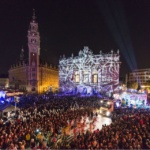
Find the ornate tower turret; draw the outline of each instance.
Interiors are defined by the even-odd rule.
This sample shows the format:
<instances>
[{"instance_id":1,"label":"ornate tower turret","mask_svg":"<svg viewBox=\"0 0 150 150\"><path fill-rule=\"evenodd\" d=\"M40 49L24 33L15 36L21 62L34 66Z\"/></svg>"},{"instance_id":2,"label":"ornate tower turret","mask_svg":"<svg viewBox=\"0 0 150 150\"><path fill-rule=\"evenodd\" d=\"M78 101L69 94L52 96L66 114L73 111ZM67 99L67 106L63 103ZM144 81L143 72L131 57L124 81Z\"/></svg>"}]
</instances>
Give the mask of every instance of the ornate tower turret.
<instances>
[{"instance_id":1,"label":"ornate tower turret","mask_svg":"<svg viewBox=\"0 0 150 150\"><path fill-rule=\"evenodd\" d=\"M28 32L28 41L29 57L29 62L28 79L28 91L31 92L38 92L38 86L39 82L38 84L39 78L39 63L40 47L40 37L38 29L38 23L36 22L35 11L33 8L33 13L32 20L31 20Z\"/></svg>"},{"instance_id":2,"label":"ornate tower turret","mask_svg":"<svg viewBox=\"0 0 150 150\"><path fill-rule=\"evenodd\" d=\"M20 61L24 61L24 49L22 47L20 55Z\"/></svg>"}]
</instances>

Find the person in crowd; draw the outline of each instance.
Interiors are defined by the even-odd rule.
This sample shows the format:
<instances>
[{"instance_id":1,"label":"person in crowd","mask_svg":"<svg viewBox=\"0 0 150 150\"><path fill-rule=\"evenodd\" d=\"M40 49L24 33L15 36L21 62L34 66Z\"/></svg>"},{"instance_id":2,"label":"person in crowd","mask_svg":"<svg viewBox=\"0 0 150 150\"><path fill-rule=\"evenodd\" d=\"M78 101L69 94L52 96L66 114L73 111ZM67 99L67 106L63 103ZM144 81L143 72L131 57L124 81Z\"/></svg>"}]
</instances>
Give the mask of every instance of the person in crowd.
<instances>
[{"instance_id":1,"label":"person in crowd","mask_svg":"<svg viewBox=\"0 0 150 150\"><path fill-rule=\"evenodd\" d=\"M112 118L112 122L109 126L103 125L102 129L95 129L96 125L95 125L98 115L96 111L99 107L99 97L81 97L65 96L61 97L57 96L41 95L28 95L21 98L19 103L17 104L20 109L16 114L16 119L11 120L4 124L3 120L0 120L0 149L10 149L15 150L19 149L23 150L28 148L33 149L150 149L150 109L132 109L126 108L122 109L120 108L113 112Z\"/></svg>"}]
</instances>

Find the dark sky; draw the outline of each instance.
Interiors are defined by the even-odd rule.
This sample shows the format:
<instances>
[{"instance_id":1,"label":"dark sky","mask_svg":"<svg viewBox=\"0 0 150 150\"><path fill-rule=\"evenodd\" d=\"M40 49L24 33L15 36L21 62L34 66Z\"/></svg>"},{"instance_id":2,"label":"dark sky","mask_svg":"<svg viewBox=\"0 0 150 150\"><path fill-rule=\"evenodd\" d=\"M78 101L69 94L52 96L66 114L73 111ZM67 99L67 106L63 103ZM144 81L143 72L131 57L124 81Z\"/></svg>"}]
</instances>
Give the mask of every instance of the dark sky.
<instances>
[{"instance_id":1,"label":"dark sky","mask_svg":"<svg viewBox=\"0 0 150 150\"><path fill-rule=\"evenodd\" d=\"M58 64L59 56L64 54L67 56L71 56L71 54L77 55L80 49L83 49L84 46L89 46L93 53L97 54L101 50L104 52L110 52L112 48L115 52L119 48L107 25L103 15L100 5L100 0L34 0L2 0L0 3L0 73L7 73L10 66L16 62L19 58L22 46L24 47L26 55L28 51L27 44L27 32L32 15L32 9L35 8L38 24L39 22L39 28L41 40L41 58L53 64ZM129 31L129 33L133 47L138 68L145 68L150 67L149 59L150 41L150 0L120 0L127 24ZM123 55L121 53L121 76L130 71L129 67L126 62Z\"/></svg>"}]
</instances>

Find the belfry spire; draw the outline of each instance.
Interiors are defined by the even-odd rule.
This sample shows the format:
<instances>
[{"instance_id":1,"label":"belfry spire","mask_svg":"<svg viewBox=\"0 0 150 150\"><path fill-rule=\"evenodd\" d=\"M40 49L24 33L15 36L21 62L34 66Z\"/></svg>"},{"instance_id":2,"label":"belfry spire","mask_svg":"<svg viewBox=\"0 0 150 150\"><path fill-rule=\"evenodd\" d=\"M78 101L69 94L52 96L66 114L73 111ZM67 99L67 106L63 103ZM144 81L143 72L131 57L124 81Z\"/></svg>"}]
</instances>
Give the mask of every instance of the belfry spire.
<instances>
[{"instance_id":1,"label":"belfry spire","mask_svg":"<svg viewBox=\"0 0 150 150\"><path fill-rule=\"evenodd\" d=\"M29 69L28 70L28 85L29 91L35 92L36 90L38 93L39 88L38 90L39 84L39 68L40 64L39 63L40 47L40 37L38 29L38 24L36 20L35 10L33 8L33 13L31 23L30 21L30 25L28 31L28 36L27 34L28 40L28 56L29 54L28 65Z\"/></svg>"},{"instance_id":2,"label":"belfry spire","mask_svg":"<svg viewBox=\"0 0 150 150\"><path fill-rule=\"evenodd\" d=\"M20 61L23 61L24 59L24 50L22 46L20 57Z\"/></svg>"}]
</instances>

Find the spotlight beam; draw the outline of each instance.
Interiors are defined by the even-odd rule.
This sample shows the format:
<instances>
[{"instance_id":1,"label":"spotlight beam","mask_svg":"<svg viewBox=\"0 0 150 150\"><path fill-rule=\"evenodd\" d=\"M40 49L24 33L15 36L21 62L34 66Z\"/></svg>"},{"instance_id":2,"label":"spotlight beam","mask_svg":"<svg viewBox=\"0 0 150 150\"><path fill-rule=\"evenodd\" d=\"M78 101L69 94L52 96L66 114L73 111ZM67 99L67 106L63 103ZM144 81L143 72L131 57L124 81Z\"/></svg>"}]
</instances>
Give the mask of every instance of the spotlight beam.
<instances>
[{"instance_id":1,"label":"spotlight beam","mask_svg":"<svg viewBox=\"0 0 150 150\"><path fill-rule=\"evenodd\" d=\"M134 53L134 51L131 40L129 32L128 27L126 20L121 3L117 0L102 0L100 1L99 2L101 11L104 17L105 21L117 44L125 59L131 70L133 70L137 68L137 65Z\"/></svg>"}]
</instances>

